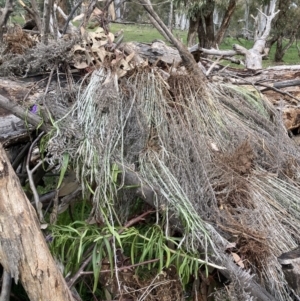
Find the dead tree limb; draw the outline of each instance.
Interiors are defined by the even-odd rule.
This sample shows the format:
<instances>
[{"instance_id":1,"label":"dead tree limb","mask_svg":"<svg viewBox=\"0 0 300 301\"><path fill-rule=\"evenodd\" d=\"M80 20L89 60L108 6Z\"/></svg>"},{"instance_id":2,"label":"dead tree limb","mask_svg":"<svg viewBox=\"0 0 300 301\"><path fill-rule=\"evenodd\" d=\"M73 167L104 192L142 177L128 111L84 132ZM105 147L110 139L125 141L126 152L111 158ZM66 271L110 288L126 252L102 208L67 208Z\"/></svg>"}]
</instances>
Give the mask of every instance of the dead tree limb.
<instances>
[{"instance_id":1,"label":"dead tree limb","mask_svg":"<svg viewBox=\"0 0 300 301\"><path fill-rule=\"evenodd\" d=\"M20 4L29 14L35 21L39 32L41 33L42 31L42 22L39 13L38 6L35 0L31 0L31 4L32 8L29 8L22 0L18 0L18 1Z\"/></svg>"},{"instance_id":2,"label":"dead tree limb","mask_svg":"<svg viewBox=\"0 0 300 301\"><path fill-rule=\"evenodd\" d=\"M197 48L200 46L195 45L189 48L190 52L200 51L201 52L209 55L224 56L230 57L235 55L240 54L245 56L245 64L246 68L254 70L262 69L262 59L265 54L265 49L267 37L269 36L271 28L271 23L279 11L275 12L274 9L268 17L262 12L260 10L260 14L266 18L266 23L265 28L263 32L259 34L258 32L256 33L253 47L251 49L247 49L242 46L237 44L233 45L233 50L221 50L211 49Z\"/></svg>"},{"instance_id":3,"label":"dead tree limb","mask_svg":"<svg viewBox=\"0 0 300 301\"><path fill-rule=\"evenodd\" d=\"M3 39L4 30L10 14L13 12L13 0L6 0L5 6L2 10L2 14L0 16L0 41L4 40Z\"/></svg>"},{"instance_id":4,"label":"dead tree limb","mask_svg":"<svg viewBox=\"0 0 300 301\"><path fill-rule=\"evenodd\" d=\"M35 114L34 114L27 110L22 107L16 103L12 101L1 95L0 96L0 107L2 107L21 119L36 127L40 126L40 130L41 129L47 132L50 130L50 126L45 124L43 124L43 121L41 117Z\"/></svg>"},{"instance_id":5,"label":"dead tree limb","mask_svg":"<svg viewBox=\"0 0 300 301\"><path fill-rule=\"evenodd\" d=\"M192 55L185 46L181 42L176 39L169 29L164 23L153 9L151 5L149 5L149 0L139 0L139 1L143 6L150 16L152 16L154 19L164 31L168 38L171 42L178 50L184 64L188 71L198 77L201 81L206 81L206 78L204 74L198 66L195 61Z\"/></svg>"},{"instance_id":6,"label":"dead tree limb","mask_svg":"<svg viewBox=\"0 0 300 301\"><path fill-rule=\"evenodd\" d=\"M68 16L66 20L66 22L63 29L62 34L63 35L67 32L68 26L69 23L76 11L81 5L83 1L84 0L80 0L73 8Z\"/></svg>"},{"instance_id":7,"label":"dead tree limb","mask_svg":"<svg viewBox=\"0 0 300 301\"><path fill-rule=\"evenodd\" d=\"M30 148L27 156L26 165L26 169L28 176L29 184L34 197L36 209L39 217L40 222L43 223L44 221L42 210L43 205L42 204L40 201L38 193L33 179L33 175L36 170L44 163L44 160L41 160L31 171L29 166L33 148L34 148L37 143L42 137L45 133L43 132L42 131L36 139L35 139Z\"/></svg>"},{"instance_id":8,"label":"dead tree limb","mask_svg":"<svg viewBox=\"0 0 300 301\"><path fill-rule=\"evenodd\" d=\"M41 230L35 211L28 200L8 159L2 146L0 144L0 197L1 201L0 220L0 262L4 269L9 272L16 282L20 280L31 301L49 300L64 301L73 301L72 295L68 288L62 275L55 263L51 255Z\"/></svg>"}]
</instances>

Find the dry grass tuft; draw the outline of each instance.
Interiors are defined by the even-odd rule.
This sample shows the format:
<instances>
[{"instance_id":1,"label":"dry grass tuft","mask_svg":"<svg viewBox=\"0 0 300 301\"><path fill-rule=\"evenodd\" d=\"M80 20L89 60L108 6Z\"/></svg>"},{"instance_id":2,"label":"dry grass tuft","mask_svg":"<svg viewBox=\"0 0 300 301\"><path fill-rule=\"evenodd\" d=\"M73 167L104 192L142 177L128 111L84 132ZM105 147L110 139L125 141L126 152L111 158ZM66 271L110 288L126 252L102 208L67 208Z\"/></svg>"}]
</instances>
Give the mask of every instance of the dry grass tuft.
<instances>
[{"instance_id":1,"label":"dry grass tuft","mask_svg":"<svg viewBox=\"0 0 300 301\"><path fill-rule=\"evenodd\" d=\"M151 68L136 68L118 82L116 74L107 69L102 68L94 72L87 87L82 89L74 106L58 125L61 130L51 139L49 148L53 155L53 160L61 160L62 154L67 151L75 162L78 178L84 183L93 183L96 188L93 195L96 215L113 223L125 223L128 218L128 207L135 197L128 200L128 194L119 194L113 180L112 163L128 167L139 175L148 186L155 188L158 211L162 204L169 214L180 220L186 231L181 244L188 250L202 253L208 261L219 257L226 268L231 264L225 251L229 241L236 244L236 252L250 270L252 276L243 268L231 274L236 300L243 300L244 288L251 277L259 279L278 301L290 300L276 257L281 253L293 248L300 240L299 230L300 216L300 194L298 169L300 158L298 148L291 141L277 113L258 95L252 94L245 88L225 84L203 83L192 76L173 76L166 82Z\"/></svg>"}]
</instances>

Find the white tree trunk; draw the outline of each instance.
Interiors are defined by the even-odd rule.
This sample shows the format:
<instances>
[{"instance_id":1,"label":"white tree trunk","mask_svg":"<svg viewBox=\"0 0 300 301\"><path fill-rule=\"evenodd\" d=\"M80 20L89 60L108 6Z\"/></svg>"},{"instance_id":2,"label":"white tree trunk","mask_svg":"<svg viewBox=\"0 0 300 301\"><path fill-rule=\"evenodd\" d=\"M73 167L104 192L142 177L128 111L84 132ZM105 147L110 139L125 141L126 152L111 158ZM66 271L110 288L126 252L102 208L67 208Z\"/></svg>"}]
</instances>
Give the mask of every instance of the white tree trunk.
<instances>
[{"instance_id":1,"label":"white tree trunk","mask_svg":"<svg viewBox=\"0 0 300 301\"><path fill-rule=\"evenodd\" d=\"M249 21L250 9L250 5L249 0L245 0L244 9L244 25L245 27L243 29L243 34L244 38L247 38L249 35Z\"/></svg>"},{"instance_id":2,"label":"white tree trunk","mask_svg":"<svg viewBox=\"0 0 300 301\"><path fill-rule=\"evenodd\" d=\"M116 19L115 6L113 1L109 6L108 11L108 12L111 17L112 21L115 21Z\"/></svg>"},{"instance_id":3,"label":"white tree trunk","mask_svg":"<svg viewBox=\"0 0 300 301\"><path fill-rule=\"evenodd\" d=\"M221 22L222 22L222 16L221 16L222 14L219 8L215 6L213 15L214 31L217 32L219 30Z\"/></svg>"},{"instance_id":4,"label":"white tree trunk","mask_svg":"<svg viewBox=\"0 0 300 301\"><path fill-rule=\"evenodd\" d=\"M172 31L173 25L173 0L170 0L170 6L169 15L168 22L168 26L170 30L171 31Z\"/></svg>"},{"instance_id":5,"label":"white tree trunk","mask_svg":"<svg viewBox=\"0 0 300 301\"><path fill-rule=\"evenodd\" d=\"M260 11L260 14L263 15L266 21L264 31L260 33L259 30L256 31L254 44L252 48L248 50L244 47L239 45L233 45L234 51L223 51L212 49L199 49L204 53L212 55L228 56L232 56L237 54L241 54L245 56L245 65L248 69L252 69L254 70L258 69L262 69L262 58L264 54L265 47L267 39L271 29L271 23L274 18L279 11L275 12L274 13L274 9L269 16L265 15L264 13ZM256 22L258 19L256 17ZM275 9L275 6L272 8Z\"/></svg>"}]
</instances>

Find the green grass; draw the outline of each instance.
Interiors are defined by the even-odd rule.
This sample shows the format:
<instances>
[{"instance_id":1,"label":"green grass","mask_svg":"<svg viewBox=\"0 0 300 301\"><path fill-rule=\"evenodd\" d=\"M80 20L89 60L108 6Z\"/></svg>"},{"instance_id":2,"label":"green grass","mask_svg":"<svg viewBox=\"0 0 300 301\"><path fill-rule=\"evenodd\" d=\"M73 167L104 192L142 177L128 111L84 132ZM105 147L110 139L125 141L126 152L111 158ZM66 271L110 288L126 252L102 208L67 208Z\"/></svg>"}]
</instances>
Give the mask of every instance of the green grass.
<instances>
[{"instance_id":1,"label":"green grass","mask_svg":"<svg viewBox=\"0 0 300 301\"><path fill-rule=\"evenodd\" d=\"M274 62L274 57L276 48L276 44L272 47L267 60L263 60L263 67L265 68L271 66L284 64L285 65L293 65L298 64L300 63L300 59L298 53L297 47L295 42L288 50L284 56L283 58L283 62L282 63L278 63ZM234 44L238 44L245 47L245 48L250 49L253 45L253 41L246 40L244 39L240 39L238 40L234 38L226 38L220 46L220 49L224 50L227 49L232 49L232 45ZM231 66L236 66L238 65L231 64Z\"/></svg>"},{"instance_id":2,"label":"green grass","mask_svg":"<svg viewBox=\"0 0 300 301\"><path fill-rule=\"evenodd\" d=\"M122 29L124 30L124 40L125 42L134 41L146 43L151 43L153 40L158 39L165 41L165 40L161 34L151 25L126 25L120 24L112 23L111 22L110 27L111 32L115 33ZM178 30L174 30L173 33L176 37L180 39L185 43L186 41L187 32L185 31Z\"/></svg>"}]
</instances>

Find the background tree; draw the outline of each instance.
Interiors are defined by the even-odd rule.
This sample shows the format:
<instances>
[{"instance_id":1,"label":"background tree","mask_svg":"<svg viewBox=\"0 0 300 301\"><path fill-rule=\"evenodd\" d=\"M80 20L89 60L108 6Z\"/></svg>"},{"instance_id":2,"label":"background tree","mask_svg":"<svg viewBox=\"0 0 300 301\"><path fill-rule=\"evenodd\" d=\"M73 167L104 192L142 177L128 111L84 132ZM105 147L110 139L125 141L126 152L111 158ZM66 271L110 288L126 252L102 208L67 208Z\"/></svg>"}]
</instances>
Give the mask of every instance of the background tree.
<instances>
[{"instance_id":1,"label":"background tree","mask_svg":"<svg viewBox=\"0 0 300 301\"><path fill-rule=\"evenodd\" d=\"M189 46L195 43L195 37L197 33L199 41L199 45L204 48L216 47L215 46L221 43L224 37L225 33L229 26L231 18L235 10L238 1L236 0L223 1L209 0L201 1L203 0L186 0L182 1L177 1L177 5L183 5L188 12L189 20L189 26L187 42Z\"/></svg>"},{"instance_id":2,"label":"background tree","mask_svg":"<svg viewBox=\"0 0 300 301\"><path fill-rule=\"evenodd\" d=\"M3 35L4 29L8 20L9 16L13 11L13 0L6 0L4 8L0 11L0 42L2 41L3 37Z\"/></svg>"},{"instance_id":3,"label":"background tree","mask_svg":"<svg viewBox=\"0 0 300 301\"><path fill-rule=\"evenodd\" d=\"M278 8L280 11L275 21L273 28L273 33L271 38L268 42L269 49L276 44L276 49L274 58L275 62L282 62L283 58L287 51L292 45L294 43L299 32L300 24L300 0L291 1L293 0L278 0ZM284 39L288 40L284 43Z\"/></svg>"}]
</instances>

